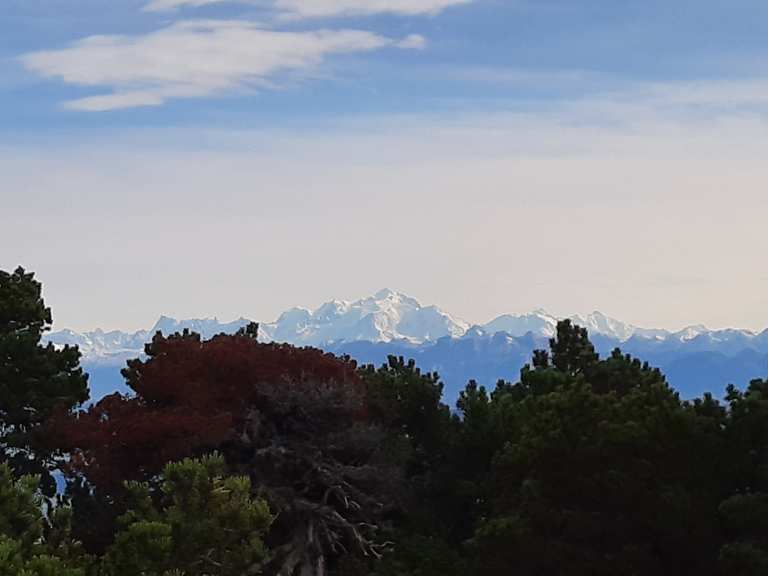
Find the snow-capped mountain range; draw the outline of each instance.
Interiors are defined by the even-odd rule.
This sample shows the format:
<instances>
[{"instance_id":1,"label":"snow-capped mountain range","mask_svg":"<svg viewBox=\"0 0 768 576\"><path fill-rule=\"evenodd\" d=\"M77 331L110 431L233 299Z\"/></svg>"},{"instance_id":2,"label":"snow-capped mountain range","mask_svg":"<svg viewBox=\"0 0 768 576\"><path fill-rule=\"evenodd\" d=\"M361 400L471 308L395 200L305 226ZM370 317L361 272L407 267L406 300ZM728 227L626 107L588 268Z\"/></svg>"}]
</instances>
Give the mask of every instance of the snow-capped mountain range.
<instances>
[{"instance_id":1,"label":"snow-capped mountain range","mask_svg":"<svg viewBox=\"0 0 768 576\"><path fill-rule=\"evenodd\" d=\"M414 344L422 344L447 336L458 338L467 332L469 325L434 306L423 306L416 300L401 293L385 289L372 296L352 302L333 300L314 310L296 307L286 311L274 322L260 324L260 340L264 342L283 342L304 346L322 346L357 341L379 342L404 341ZM151 329L132 332L94 330L89 332L59 331L46 335L46 340L58 345L77 345L86 360L109 362L135 356L143 351L144 346L158 330L167 335L187 329L200 333L205 339L220 333L231 333L248 324L250 320L242 318L223 324L217 318L180 320L162 316Z\"/></svg>"},{"instance_id":2,"label":"snow-capped mountain range","mask_svg":"<svg viewBox=\"0 0 768 576\"><path fill-rule=\"evenodd\" d=\"M505 314L483 325L472 325L434 306L423 306L415 299L397 291L384 289L369 297L352 302L335 300L326 303L315 310L304 308L293 308L285 312L274 322L260 324L260 340L265 342L278 341L296 345L326 347L355 342L387 343L400 341L413 345L422 345L444 338L475 338L502 333L518 338L530 333L534 338L549 338L555 334L558 318L541 309L522 315ZM141 353L145 344L158 331L168 334L189 328L207 338L219 333L232 333L249 322L245 317L224 324L215 319L178 320L162 316L151 329L132 333L98 330L81 333L65 330L47 334L46 339L58 345L78 345L86 360L93 362L121 360ZM588 329L592 337L599 335L621 343L640 340L650 340L657 346L693 342L719 344L735 341L743 346L754 340L756 346L768 342L768 330L759 335L742 329L712 331L702 326L692 326L677 332L640 328L609 317L598 311L585 316L571 316L573 322Z\"/></svg>"},{"instance_id":3,"label":"snow-capped mountain range","mask_svg":"<svg viewBox=\"0 0 768 576\"><path fill-rule=\"evenodd\" d=\"M315 346L337 354L348 354L362 363L381 363L391 354L414 358L423 370L440 372L446 385L446 400L452 402L469 377L491 386L499 378L514 379L524 363L528 362L534 349L547 347L547 339L555 334L558 318L541 309L521 315L507 314L481 325L472 325L434 306L422 306L417 300L399 292L384 289L369 297L352 302L333 300L316 309L294 308L283 313L273 322L260 322L259 339L264 342L284 342L302 346ZM598 311L588 315L570 317L577 324L587 328L598 351L603 355L617 347L662 369L671 383L689 397L705 391L721 392L727 383L746 384L751 378L768 376L768 330L758 334L744 330L709 330L702 326L692 326L679 331L640 328L609 317ZM245 317L225 324L215 319L178 320L162 316L151 329L131 333L99 330L81 333L64 330L48 334L45 339L57 345L78 345L83 356L82 364L91 376L92 397L96 398L115 390L126 391L119 371L126 360L140 356L146 344L157 331L168 334L190 329L207 338L220 333L233 333L250 322Z\"/></svg>"}]
</instances>

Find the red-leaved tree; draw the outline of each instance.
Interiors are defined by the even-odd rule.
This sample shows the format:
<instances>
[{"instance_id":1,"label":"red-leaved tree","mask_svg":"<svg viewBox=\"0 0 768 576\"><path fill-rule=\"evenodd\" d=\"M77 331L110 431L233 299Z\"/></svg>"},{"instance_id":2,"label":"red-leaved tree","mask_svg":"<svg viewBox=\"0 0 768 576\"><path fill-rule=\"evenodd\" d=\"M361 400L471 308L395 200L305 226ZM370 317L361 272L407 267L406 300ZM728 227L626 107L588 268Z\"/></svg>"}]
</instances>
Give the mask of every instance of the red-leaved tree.
<instances>
[{"instance_id":1,"label":"red-leaved tree","mask_svg":"<svg viewBox=\"0 0 768 576\"><path fill-rule=\"evenodd\" d=\"M61 417L52 426L51 437L72 455L68 472L107 494L119 495L124 480L153 480L166 462L217 449L224 454L233 473L248 474L257 493L267 499L277 517L268 539L274 557L266 572L283 576L323 575L343 555L377 556L386 544L380 534L383 520L394 506L392 495L402 475L398 459L382 448L383 431L369 421L364 389L354 362L313 349L257 342L253 328L233 336L220 335L204 342L198 335L186 332L167 337L158 334L146 348L146 359L131 360L123 373L135 396L111 395L75 418Z\"/></svg>"}]
</instances>

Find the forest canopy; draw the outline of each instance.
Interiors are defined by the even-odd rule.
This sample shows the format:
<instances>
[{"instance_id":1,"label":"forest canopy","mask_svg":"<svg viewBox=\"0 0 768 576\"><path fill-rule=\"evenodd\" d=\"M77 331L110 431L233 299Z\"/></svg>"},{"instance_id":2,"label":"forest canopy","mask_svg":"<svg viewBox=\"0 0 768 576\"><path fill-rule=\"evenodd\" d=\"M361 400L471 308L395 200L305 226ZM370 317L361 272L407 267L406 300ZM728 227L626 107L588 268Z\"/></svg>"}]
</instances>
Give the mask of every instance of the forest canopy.
<instances>
[{"instance_id":1,"label":"forest canopy","mask_svg":"<svg viewBox=\"0 0 768 576\"><path fill-rule=\"evenodd\" d=\"M85 408L88 391L77 348L43 345L40 340L53 321L35 276L21 269L0 273L0 576L172 576L235 575L306 576L645 575L755 575L768 573L768 381L755 380L741 389L729 384L722 401L710 395L684 402L658 370L617 350L603 359L596 352L585 329L563 320L547 350L536 351L516 382L499 381L492 390L469 381L455 406L444 405L439 375L423 372L412 361L393 357L383 366L358 366L350 357L336 357L317 349L259 343L257 325L206 340L194 333L156 334L141 357L130 361L122 372L131 395L113 394Z\"/></svg>"}]
</instances>

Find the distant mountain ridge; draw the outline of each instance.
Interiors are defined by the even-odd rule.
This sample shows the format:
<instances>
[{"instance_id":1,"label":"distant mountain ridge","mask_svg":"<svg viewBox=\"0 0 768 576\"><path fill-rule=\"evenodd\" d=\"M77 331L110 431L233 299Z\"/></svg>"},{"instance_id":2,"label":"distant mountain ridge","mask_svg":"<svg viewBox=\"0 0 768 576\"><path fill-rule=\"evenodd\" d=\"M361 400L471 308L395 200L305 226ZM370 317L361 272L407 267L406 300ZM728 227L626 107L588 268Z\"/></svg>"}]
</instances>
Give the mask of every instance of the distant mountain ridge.
<instances>
[{"instance_id":1,"label":"distant mountain ridge","mask_svg":"<svg viewBox=\"0 0 768 576\"><path fill-rule=\"evenodd\" d=\"M535 348L547 347L547 339L555 334L558 318L540 309L527 314L500 316L483 325L472 325L434 306L422 306L416 299L396 291L384 289L371 296L353 302L333 300L315 309L293 308L281 314L275 322L260 323L260 341L274 341L322 348L335 353L348 354L362 362L382 363L390 353L413 357L424 370L440 372L446 384L446 396L451 401L470 377L490 386L499 378L514 379ZM586 328L599 351L604 354L617 347L664 369L673 385L690 394L713 388L718 392L733 378L735 384L745 384L744 379L768 375L768 329L758 334L745 330L709 330L702 326L692 326L676 332L660 329L640 328L609 317L598 311L585 316L572 316L572 321ZM151 329L131 333L97 330L81 333L63 330L47 334L45 339L59 345L78 345L83 355L83 364L90 373L93 385L106 391L121 384L119 369L129 359L142 355L145 343L158 331L169 334L189 328L207 338L219 333L233 333L250 322L244 318L224 323L215 318L180 320L162 316Z\"/></svg>"},{"instance_id":2,"label":"distant mountain ridge","mask_svg":"<svg viewBox=\"0 0 768 576\"><path fill-rule=\"evenodd\" d=\"M111 331L106 332L100 329L81 333L66 329L45 335L43 340L52 342L57 345L77 345L85 361L92 363L111 364L135 357L143 352L145 344L150 341L153 335L159 331L167 335L187 329L198 333L207 338L219 333L234 333L241 327L247 325L249 321L243 318L227 323L221 323L216 319L202 319L178 320L162 315L151 329L133 332Z\"/></svg>"}]
</instances>

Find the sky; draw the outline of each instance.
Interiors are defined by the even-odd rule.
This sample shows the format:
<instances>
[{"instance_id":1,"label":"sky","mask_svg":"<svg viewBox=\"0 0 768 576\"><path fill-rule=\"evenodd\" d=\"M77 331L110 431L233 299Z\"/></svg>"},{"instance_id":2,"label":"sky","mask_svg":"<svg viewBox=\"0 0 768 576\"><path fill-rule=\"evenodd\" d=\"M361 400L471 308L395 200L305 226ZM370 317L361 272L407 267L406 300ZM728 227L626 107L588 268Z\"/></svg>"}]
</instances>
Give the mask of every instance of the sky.
<instances>
[{"instance_id":1,"label":"sky","mask_svg":"<svg viewBox=\"0 0 768 576\"><path fill-rule=\"evenodd\" d=\"M286 308L366 296L385 286L437 305L472 323L540 308L562 316L598 310L636 325L678 329L691 324L761 330L768 327L768 270L765 266L768 206L768 2L754 0L276 0L5 0L0 25L0 270L22 265L42 280L57 328L130 330L150 327L158 316L273 319Z\"/></svg>"}]
</instances>

